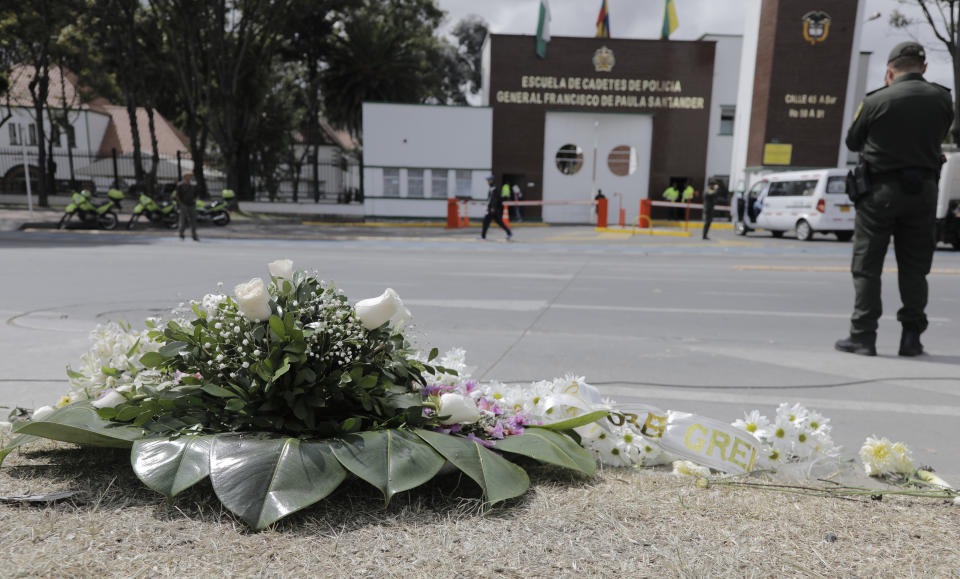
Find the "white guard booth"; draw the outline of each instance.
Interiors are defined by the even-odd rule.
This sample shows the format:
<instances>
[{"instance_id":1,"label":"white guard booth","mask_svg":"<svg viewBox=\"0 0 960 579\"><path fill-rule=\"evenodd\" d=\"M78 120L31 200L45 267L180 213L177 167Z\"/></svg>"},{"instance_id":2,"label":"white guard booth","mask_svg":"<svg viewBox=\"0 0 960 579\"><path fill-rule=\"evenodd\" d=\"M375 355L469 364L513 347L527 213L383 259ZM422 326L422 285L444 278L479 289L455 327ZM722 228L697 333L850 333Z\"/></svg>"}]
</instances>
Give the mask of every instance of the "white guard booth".
<instances>
[{"instance_id":1,"label":"white guard booth","mask_svg":"<svg viewBox=\"0 0 960 579\"><path fill-rule=\"evenodd\" d=\"M635 222L639 211L639 200L648 198L653 121L650 114L615 114L568 112L546 112L544 143L543 201L592 201L599 189L609 201L609 221L616 224L618 217L617 212L620 202L616 193L621 194L628 224ZM545 203L542 215L546 223L588 223L595 220L594 208L589 205L566 205Z\"/></svg>"}]
</instances>

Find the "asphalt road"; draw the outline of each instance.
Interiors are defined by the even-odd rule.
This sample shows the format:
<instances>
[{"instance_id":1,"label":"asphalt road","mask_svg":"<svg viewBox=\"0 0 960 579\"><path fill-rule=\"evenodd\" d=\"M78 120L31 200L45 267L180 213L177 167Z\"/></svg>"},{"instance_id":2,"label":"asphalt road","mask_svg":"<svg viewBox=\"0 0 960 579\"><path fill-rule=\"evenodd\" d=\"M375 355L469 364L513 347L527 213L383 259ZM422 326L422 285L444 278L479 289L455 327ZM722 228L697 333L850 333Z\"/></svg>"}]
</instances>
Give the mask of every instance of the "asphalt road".
<instances>
[{"instance_id":1,"label":"asphalt road","mask_svg":"<svg viewBox=\"0 0 960 579\"><path fill-rule=\"evenodd\" d=\"M395 288L416 316L415 339L426 348L465 347L477 378L527 382L575 372L622 404L645 403L731 421L755 407L772 416L779 402L801 402L832 418L835 438L852 459L867 435L882 435L910 444L917 463L933 465L947 479L960 483L960 343L960 253L939 249L930 278L930 328L923 338L930 355L914 360L896 356L900 328L894 318L899 303L895 273L885 273L884 300L888 312L881 321L878 358L868 358L834 352L833 342L846 334L854 294L848 271L851 244L820 236L810 243L759 234L743 239L724 229L712 231L713 242L681 237L602 235L587 227L518 227L515 242L502 242L502 232L493 231L490 241L476 241L477 228L450 232L437 228L372 228L261 224L218 231L203 229L201 243L183 242L164 231L136 234L38 230L0 233L0 261L4 275L0 315L7 322L0 327L0 405L33 407L53 402L66 388L64 366L77 362L88 345L87 333L99 322L122 319L140 327L143 317L167 311L183 301L266 274L268 261L290 257L298 268L316 269L356 300L377 295L387 286Z\"/></svg>"}]
</instances>

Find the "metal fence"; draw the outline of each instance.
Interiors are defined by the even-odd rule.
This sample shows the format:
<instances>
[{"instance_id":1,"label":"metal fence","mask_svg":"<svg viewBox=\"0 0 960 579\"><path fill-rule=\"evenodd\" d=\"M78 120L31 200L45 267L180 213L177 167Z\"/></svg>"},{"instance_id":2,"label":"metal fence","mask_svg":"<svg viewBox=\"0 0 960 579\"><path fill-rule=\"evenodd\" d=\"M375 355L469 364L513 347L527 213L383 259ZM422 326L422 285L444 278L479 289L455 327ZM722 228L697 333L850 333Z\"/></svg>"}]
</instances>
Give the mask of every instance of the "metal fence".
<instances>
[{"instance_id":1,"label":"metal fence","mask_svg":"<svg viewBox=\"0 0 960 579\"><path fill-rule=\"evenodd\" d=\"M254 173L252 180L256 201L298 202L305 203L328 201L346 202L358 200L360 174L358 162L344 155L337 154L318 163L315 180L313 165L308 161L297 170L282 165L271 180ZM114 153L104 156L56 148L53 155L47 158L47 166L55 174L55 195L66 195L82 189L103 192L113 187L126 191L135 184L134 155ZM36 146L20 148L0 148L0 194L8 198L26 194L28 174L34 196L39 191L39 166ZM180 153L174 157L161 155L157 164L156 177L160 190L169 190L182 176L183 172L194 170L192 159L188 153ZM227 185L224 169L214 161L205 163L204 170L208 191L216 195ZM150 153L143 155L143 170L149 174L154 164Z\"/></svg>"}]
</instances>

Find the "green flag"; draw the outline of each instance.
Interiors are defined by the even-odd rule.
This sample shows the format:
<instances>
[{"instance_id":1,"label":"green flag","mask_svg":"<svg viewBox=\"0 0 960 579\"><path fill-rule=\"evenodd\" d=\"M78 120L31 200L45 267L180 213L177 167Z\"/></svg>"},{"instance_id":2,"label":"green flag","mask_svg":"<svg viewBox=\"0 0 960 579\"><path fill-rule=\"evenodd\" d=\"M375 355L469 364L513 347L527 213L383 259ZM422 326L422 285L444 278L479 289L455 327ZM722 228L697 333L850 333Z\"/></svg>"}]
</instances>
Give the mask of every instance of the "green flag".
<instances>
[{"instance_id":1,"label":"green flag","mask_svg":"<svg viewBox=\"0 0 960 579\"><path fill-rule=\"evenodd\" d=\"M661 39L669 39L670 36L678 26L678 20L675 5L673 0L665 0L663 20L661 35Z\"/></svg>"},{"instance_id":2,"label":"green flag","mask_svg":"<svg viewBox=\"0 0 960 579\"><path fill-rule=\"evenodd\" d=\"M541 0L539 8L539 14L537 32L536 53L541 58L546 58L546 54L547 44L550 40L550 25L551 15L548 0Z\"/></svg>"}]
</instances>

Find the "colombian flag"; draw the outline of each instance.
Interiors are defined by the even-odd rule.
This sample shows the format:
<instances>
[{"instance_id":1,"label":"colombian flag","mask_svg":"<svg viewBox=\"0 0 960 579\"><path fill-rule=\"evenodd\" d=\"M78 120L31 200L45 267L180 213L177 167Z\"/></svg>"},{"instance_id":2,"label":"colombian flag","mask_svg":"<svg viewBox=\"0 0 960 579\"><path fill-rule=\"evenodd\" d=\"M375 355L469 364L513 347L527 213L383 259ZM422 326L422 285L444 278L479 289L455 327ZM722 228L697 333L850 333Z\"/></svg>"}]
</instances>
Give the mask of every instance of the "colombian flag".
<instances>
[{"instance_id":1,"label":"colombian flag","mask_svg":"<svg viewBox=\"0 0 960 579\"><path fill-rule=\"evenodd\" d=\"M678 26L678 20L675 5L673 0L665 0L665 4L662 29L661 34L661 39L669 39L670 36Z\"/></svg>"},{"instance_id":2,"label":"colombian flag","mask_svg":"<svg viewBox=\"0 0 960 579\"><path fill-rule=\"evenodd\" d=\"M609 13L607 5L607 0L602 0L602 4L598 16L596 24L596 38L610 38L610 32Z\"/></svg>"}]
</instances>

